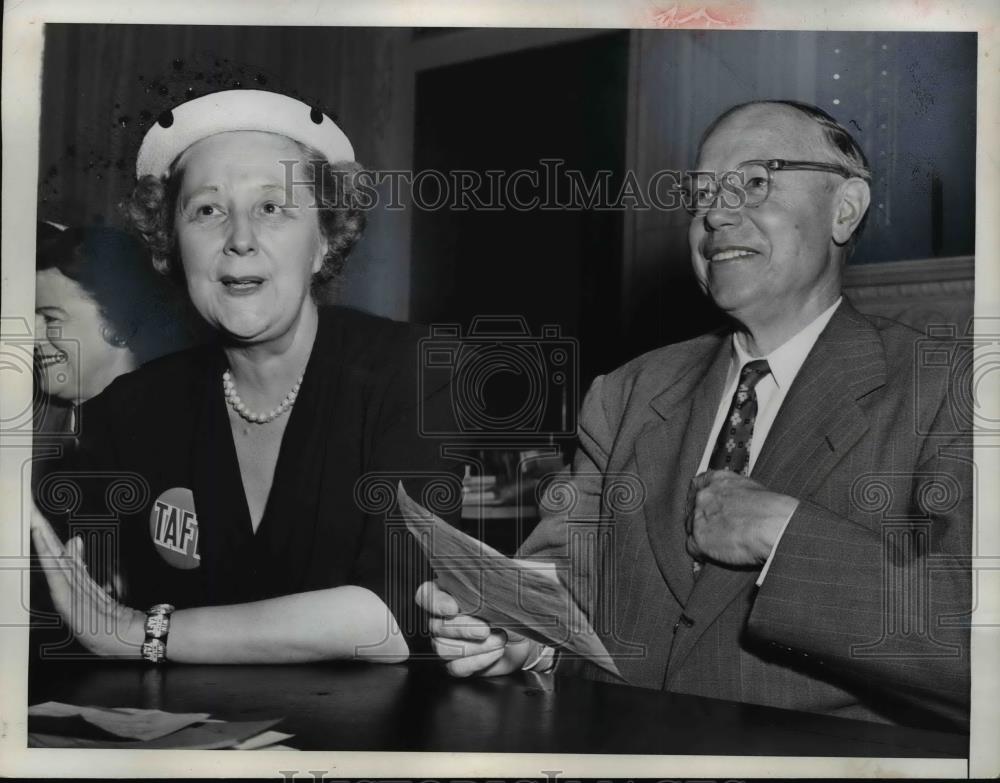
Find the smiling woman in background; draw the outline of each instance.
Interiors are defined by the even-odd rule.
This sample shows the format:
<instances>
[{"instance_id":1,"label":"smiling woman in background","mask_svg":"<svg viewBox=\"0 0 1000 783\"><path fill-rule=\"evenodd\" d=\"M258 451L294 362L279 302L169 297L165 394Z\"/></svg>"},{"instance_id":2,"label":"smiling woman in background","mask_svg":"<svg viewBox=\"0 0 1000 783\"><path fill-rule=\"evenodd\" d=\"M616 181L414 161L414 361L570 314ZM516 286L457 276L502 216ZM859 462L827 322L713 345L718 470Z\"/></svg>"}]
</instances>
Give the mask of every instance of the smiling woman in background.
<instances>
[{"instance_id":1,"label":"smiling woman in background","mask_svg":"<svg viewBox=\"0 0 1000 783\"><path fill-rule=\"evenodd\" d=\"M120 375L130 372L149 360L185 348L196 341L196 334L177 287L152 270L148 252L138 240L112 227L65 228L51 223L38 223L36 253L36 361L44 391L62 404L65 411L98 394Z\"/></svg>"},{"instance_id":2,"label":"smiling woman in background","mask_svg":"<svg viewBox=\"0 0 1000 783\"><path fill-rule=\"evenodd\" d=\"M236 90L208 95L178 106L147 133L137 159L138 183L128 206L132 219L146 239L158 270L183 280L192 304L217 337L211 345L164 358L122 378L83 408L80 460L84 466L128 471L142 478L133 504L122 512L119 536L126 595L116 602L87 577L78 538L64 546L40 512L34 514L33 532L40 554L70 558L72 571L46 570L55 605L70 622L75 602L115 622L118 634L100 635L75 627L78 640L95 654L186 662L287 662L356 657L389 662L407 659L414 623L413 593L424 567L410 541L398 552L383 517L360 509L354 493L362 477L432 471L439 461L436 444L419 437L418 417L448 403L446 392L418 397L416 349L421 332L413 327L338 307L318 307L312 289L336 276L363 229L364 214L356 202L354 149L342 131L320 111L278 93Z\"/></svg>"}]
</instances>

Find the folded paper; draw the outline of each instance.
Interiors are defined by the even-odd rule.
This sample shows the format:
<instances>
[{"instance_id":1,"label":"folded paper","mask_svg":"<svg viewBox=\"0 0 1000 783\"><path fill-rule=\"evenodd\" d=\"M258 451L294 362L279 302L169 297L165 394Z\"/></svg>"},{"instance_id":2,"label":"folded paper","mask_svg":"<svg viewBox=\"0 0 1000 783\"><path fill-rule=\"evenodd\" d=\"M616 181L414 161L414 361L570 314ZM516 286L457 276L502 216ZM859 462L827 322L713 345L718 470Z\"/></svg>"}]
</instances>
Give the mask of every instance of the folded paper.
<instances>
[{"instance_id":1,"label":"folded paper","mask_svg":"<svg viewBox=\"0 0 1000 783\"><path fill-rule=\"evenodd\" d=\"M496 628L523 635L545 644L586 659L616 676L621 676L614 662L584 613L561 580L553 564L509 558L480 541L446 524L408 496L400 482L397 493L398 504L409 530L421 545L435 573L439 586L455 599L461 614L477 617Z\"/></svg>"}]
</instances>

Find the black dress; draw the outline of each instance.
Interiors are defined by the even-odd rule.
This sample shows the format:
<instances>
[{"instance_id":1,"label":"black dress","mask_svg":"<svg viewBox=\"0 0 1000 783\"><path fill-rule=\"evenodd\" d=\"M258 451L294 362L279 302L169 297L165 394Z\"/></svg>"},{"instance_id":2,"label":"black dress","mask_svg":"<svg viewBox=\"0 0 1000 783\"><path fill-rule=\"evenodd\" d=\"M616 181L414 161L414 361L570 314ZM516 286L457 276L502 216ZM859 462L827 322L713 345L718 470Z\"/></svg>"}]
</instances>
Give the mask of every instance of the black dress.
<instances>
[{"instance_id":1,"label":"black dress","mask_svg":"<svg viewBox=\"0 0 1000 783\"><path fill-rule=\"evenodd\" d=\"M393 510L392 489L401 479L412 497L435 497L441 514L458 516L461 500L460 464L440 457L441 440L421 436L421 423L440 433L451 415L448 386L423 389L419 381L421 328L337 307L320 308L318 331L302 384L283 436L270 494L257 532L252 530L221 381L227 363L221 348L209 345L159 359L119 379L79 410L80 443L72 470L49 474L37 495L44 512L62 516L69 536L79 529L105 531L86 550L95 561L104 558L124 576L124 604L143 610L154 603L169 602L178 608L230 604L343 585L360 585L373 591L387 604L411 643L423 635L424 621L413 600L416 587L429 573L425 559ZM59 492L60 482L78 485L78 493ZM103 571L95 562L91 569L96 578Z\"/></svg>"}]
</instances>

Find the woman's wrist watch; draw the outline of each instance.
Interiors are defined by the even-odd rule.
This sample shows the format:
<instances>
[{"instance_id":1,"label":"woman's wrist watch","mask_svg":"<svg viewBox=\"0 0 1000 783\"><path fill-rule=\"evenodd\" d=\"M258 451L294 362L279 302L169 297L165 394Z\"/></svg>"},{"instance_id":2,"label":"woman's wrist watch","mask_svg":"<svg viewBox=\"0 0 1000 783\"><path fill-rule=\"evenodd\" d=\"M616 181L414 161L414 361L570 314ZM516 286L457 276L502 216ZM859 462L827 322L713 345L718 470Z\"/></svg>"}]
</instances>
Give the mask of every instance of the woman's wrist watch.
<instances>
[{"instance_id":1,"label":"woman's wrist watch","mask_svg":"<svg viewBox=\"0 0 1000 783\"><path fill-rule=\"evenodd\" d=\"M163 663L167 660L166 649L170 623L170 616L175 610L175 606L168 604L156 604L147 610L144 628L145 634L145 640L141 647L141 656L143 660L153 664Z\"/></svg>"}]
</instances>

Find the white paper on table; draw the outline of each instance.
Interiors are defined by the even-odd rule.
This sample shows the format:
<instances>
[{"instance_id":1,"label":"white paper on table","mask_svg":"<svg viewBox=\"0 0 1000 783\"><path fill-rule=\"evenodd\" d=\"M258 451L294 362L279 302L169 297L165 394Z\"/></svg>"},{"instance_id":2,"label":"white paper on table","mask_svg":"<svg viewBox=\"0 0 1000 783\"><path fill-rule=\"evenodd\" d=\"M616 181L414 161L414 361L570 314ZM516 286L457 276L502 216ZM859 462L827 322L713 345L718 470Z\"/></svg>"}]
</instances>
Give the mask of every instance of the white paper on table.
<instances>
[{"instance_id":1,"label":"white paper on table","mask_svg":"<svg viewBox=\"0 0 1000 783\"><path fill-rule=\"evenodd\" d=\"M209 713L197 713L179 714L147 709L129 708L109 708L78 706L51 701L28 707L28 717L72 718L77 716L105 731L120 737L133 740L148 741L165 736L193 724L205 721L209 717Z\"/></svg>"},{"instance_id":2,"label":"white paper on table","mask_svg":"<svg viewBox=\"0 0 1000 783\"><path fill-rule=\"evenodd\" d=\"M277 731L269 730L247 739L234 746L233 750L242 750L273 749L276 745L294 737L294 735ZM285 745L281 749L290 749Z\"/></svg>"},{"instance_id":3,"label":"white paper on table","mask_svg":"<svg viewBox=\"0 0 1000 783\"><path fill-rule=\"evenodd\" d=\"M590 661L617 676L621 676L612 658L569 591L559 579L554 564L509 558L480 541L446 524L408 496L400 481L396 497L408 528L421 545L442 589L454 597L462 614L478 617L492 626L524 635L549 646L563 648Z\"/></svg>"},{"instance_id":4,"label":"white paper on table","mask_svg":"<svg viewBox=\"0 0 1000 783\"><path fill-rule=\"evenodd\" d=\"M174 733L151 740L123 740L111 741L42 733L28 732L28 747L68 748L139 749L200 749L204 750L236 748L243 742L265 733L282 719L244 722L212 721L186 727Z\"/></svg>"}]
</instances>

